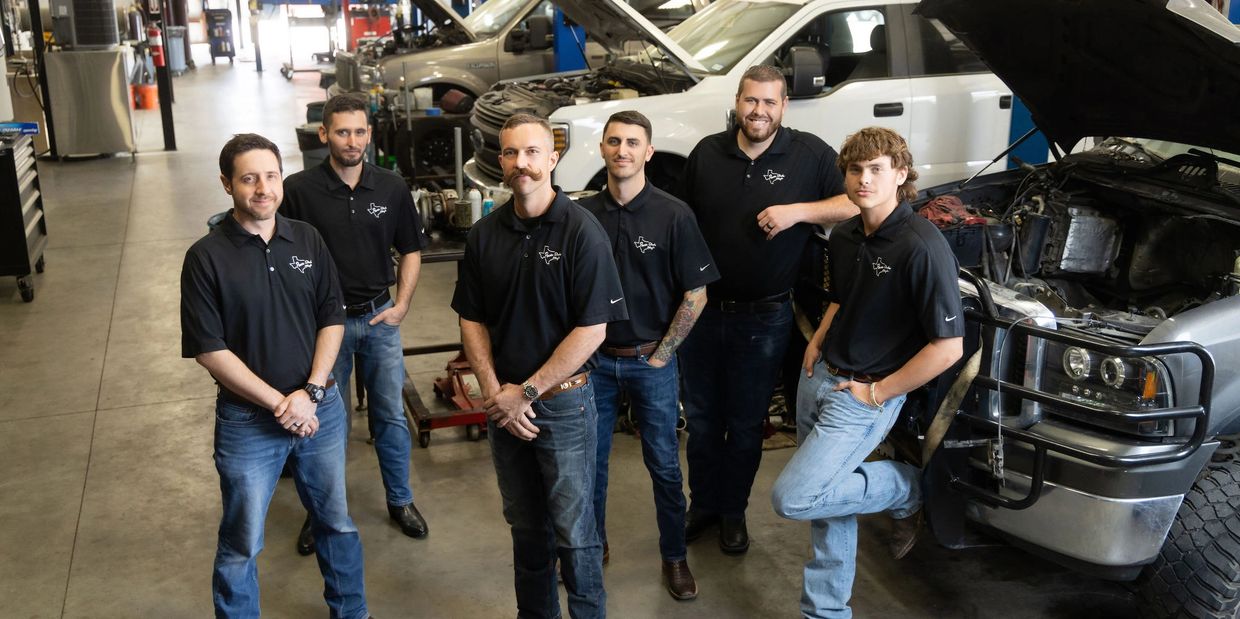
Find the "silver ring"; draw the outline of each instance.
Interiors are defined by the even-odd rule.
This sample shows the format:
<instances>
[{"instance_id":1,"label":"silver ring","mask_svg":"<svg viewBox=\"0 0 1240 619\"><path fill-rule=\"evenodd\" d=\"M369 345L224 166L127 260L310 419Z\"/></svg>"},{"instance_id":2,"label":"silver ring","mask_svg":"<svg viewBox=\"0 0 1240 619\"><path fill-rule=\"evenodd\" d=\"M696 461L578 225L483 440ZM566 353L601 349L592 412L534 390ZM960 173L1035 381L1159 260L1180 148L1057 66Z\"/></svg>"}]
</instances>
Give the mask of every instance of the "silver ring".
<instances>
[{"instance_id":1,"label":"silver ring","mask_svg":"<svg viewBox=\"0 0 1240 619\"><path fill-rule=\"evenodd\" d=\"M768 231L769 231L773 229L773 225L769 223L765 225L765 229Z\"/></svg>"},{"instance_id":2,"label":"silver ring","mask_svg":"<svg viewBox=\"0 0 1240 619\"><path fill-rule=\"evenodd\" d=\"M291 425L295 428L297 428L301 426L303 424L300 422L295 422Z\"/></svg>"}]
</instances>

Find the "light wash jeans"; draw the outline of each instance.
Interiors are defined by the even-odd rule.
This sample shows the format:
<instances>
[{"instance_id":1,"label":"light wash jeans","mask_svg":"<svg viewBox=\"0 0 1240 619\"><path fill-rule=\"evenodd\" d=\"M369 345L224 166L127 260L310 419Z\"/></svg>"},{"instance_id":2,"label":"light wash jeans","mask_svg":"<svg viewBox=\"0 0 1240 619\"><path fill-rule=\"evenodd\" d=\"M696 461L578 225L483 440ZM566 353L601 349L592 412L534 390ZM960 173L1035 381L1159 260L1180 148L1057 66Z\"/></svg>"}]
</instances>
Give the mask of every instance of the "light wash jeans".
<instances>
[{"instance_id":1,"label":"light wash jeans","mask_svg":"<svg viewBox=\"0 0 1240 619\"><path fill-rule=\"evenodd\" d=\"M348 399L350 381L353 376L354 354L361 358L360 367L368 401L368 410L374 430L374 443L388 505L398 507L410 504L414 499L409 480L411 452L411 437L404 409L402 392L405 376L403 349L399 327L390 326L381 321L373 326L368 324L376 314L391 307L394 302L388 301L374 312L346 319L344 337L332 372L344 397Z\"/></svg>"},{"instance_id":2,"label":"light wash jeans","mask_svg":"<svg viewBox=\"0 0 1240 619\"><path fill-rule=\"evenodd\" d=\"M798 388L797 414L799 447L774 484L771 502L777 514L784 518L810 521L813 558L805 565L801 605L804 618L850 618L853 613L848 606L856 570L857 515L889 511L896 520L911 516L921 504L918 468L890 460L863 462L891 430L905 397L892 398L878 408L858 400L848 390L834 391L834 387L848 379L830 374L820 358L811 377L802 376Z\"/></svg>"},{"instance_id":3,"label":"light wash jeans","mask_svg":"<svg viewBox=\"0 0 1240 619\"><path fill-rule=\"evenodd\" d=\"M257 557L263 547L265 521L270 502L286 460L290 461L297 493L313 517L318 562L324 581L324 596L332 619L358 619L368 617L364 588L362 547L358 531L348 514L345 479L346 415L340 391L332 386L318 407L319 429L312 438L299 438L282 429L269 409L217 399L214 458L219 475L223 505L213 577L213 594L216 617L241 618L259 617L260 608ZM273 577L277 587L283 575Z\"/></svg>"}]
</instances>

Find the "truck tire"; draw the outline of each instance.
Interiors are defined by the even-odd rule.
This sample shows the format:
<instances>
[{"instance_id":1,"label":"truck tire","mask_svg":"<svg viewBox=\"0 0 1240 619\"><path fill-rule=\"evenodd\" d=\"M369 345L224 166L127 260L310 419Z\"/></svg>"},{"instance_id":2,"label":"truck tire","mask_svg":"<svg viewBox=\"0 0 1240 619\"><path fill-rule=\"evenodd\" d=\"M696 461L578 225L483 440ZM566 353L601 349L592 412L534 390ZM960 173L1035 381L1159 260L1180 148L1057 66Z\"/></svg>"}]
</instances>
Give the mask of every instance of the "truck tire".
<instances>
[{"instance_id":1,"label":"truck tire","mask_svg":"<svg viewBox=\"0 0 1240 619\"><path fill-rule=\"evenodd\" d=\"M1210 469L1185 496L1158 557L1143 570L1136 584L1142 615L1149 617L1234 618L1240 610L1240 514L1236 509L1240 504L1240 463L1230 462Z\"/></svg>"}]
</instances>

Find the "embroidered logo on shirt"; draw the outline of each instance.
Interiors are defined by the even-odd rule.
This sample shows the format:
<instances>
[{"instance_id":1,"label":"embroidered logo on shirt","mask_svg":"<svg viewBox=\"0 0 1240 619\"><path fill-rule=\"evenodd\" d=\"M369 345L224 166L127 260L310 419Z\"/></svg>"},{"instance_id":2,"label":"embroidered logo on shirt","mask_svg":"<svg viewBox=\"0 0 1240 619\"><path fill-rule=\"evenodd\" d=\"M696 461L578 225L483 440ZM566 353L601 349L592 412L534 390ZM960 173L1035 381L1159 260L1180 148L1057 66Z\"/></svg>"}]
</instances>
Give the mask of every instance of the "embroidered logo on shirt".
<instances>
[{"instance_id":1,"label":"embroidered logo on shirt","mask_svg":"<svg viewBox=\"0 0 1240 619\"><path fill-rule=\"evenodd\" d=\"M706 268L710 266L710 263L708 263L699 268L699 271L703 272L707 269Z\"/></svg>"},{"instance_id":2,"label":"embroidered logo on shirt","mask_svg":"<svg viewBox=\"0 0 1240 619\"><path fill-rule=\"evenodd\" d=\"M881 276L891 271L891 267L884 262L880 256L872 265L876 277Z\"/></svg>"},{"instance_id":3,"label":"embroidered logo on shirt","mask_svg":"<svg viewBox=\"0 0 1240 619\"><path fill-rule=\"evenodd\" d=\"M770 169L769 168L763 177L768 183L773 184L784 179L786 174L778 173Z\"/></svg>"},{"instance_id":4,"label":"embroidered logo on shirt","mask_svg":"<svg viewBox=\"0 0 1240 619\"><path fill-rule=\"evenodd\" d=\"M639 236L637 240L633 243L642 254L657 247L655 243L646 240L643 236Z\"/></svg>"},{"instance_id":5,"label":"embroidered logo on shirt","mask_svg":"<svg viewBox=\"0 0 1240 619\"><path fill-rule=\"evenodd\" d=\"M618 298L609 300L611 305L612 303L613 305L623 299L623 297Z\"/></svg>"},{"instance_id":6,"label":"embroidered logo on shirt","mask_svg":"<svg viewBox=\"0 0 1240 619\"><path fill-rule=\"evenodd\" d=\"M561 259L561 253L551 249L545 245L542 251L538 253L539 258L544 260L545 264L549 265L554 261Z\"/></svg>"},{"instance_id":7,"label":"embroidered logo on shirt","mask_svg":"<svg viewBox=\"0 0 1240 619\"><path fill-rule=\"evenodd\" d=\"M313 262L308 259L301 259L296 256L292 256L292 260L289 265L294 269L302 273L305 273L306 269L313 267Z\"/></svg>"},{"instance_id":8,"label":"embroidered logo on shirt","mask_svg":"<svg viewBox=\"0 0 1240 619\"><path fill-rule=\"evenodd\" d=\"M377 205L372 202L369 207L367 212L378 218L387 211L387 206Z\"/></svg>"},{"instance_id":9,"label":"embroidered logo on shirt","mask_svg":"<svg viewBox=\"0 0 1240 619\"><path fill-rule=\"evenodd\" d=\"M952 315L952 316L945 318L945 322L950 322L956 319L957 316L956 315Z\"/></svg>"}]
</instances>

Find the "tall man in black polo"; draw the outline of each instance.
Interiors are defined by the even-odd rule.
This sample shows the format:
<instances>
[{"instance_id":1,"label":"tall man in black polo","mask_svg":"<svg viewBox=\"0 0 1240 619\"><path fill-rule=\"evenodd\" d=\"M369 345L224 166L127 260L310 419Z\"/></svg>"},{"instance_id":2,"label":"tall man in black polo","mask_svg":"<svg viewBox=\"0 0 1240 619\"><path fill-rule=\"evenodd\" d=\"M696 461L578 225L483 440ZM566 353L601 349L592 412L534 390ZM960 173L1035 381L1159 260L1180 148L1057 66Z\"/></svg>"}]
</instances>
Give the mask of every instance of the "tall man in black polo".
<instances>
[{"instance_id":1,"label":"tall man in black polo","mask_svg":"<svg viewBox=\"0 0 1240 619\"><path fill-rule=\"evenodd\" d=\"M278 148L260 135L242 134L230 139L220 154L221 180L234 205L218 227L187 250L181 277L182 356L195 358L219 384L216 412L214 457L220 481L223 505L213 579L216 617L257 617L260 609L256 558L262 547L264 524L271 498L286 461L291 462L298 494L314 518L319 564L325 583L324 595L333 618L361 619L368 616L364 592L361 541L347 510L345 479L346 414L341 395L329 376L342 336L344 315L336 270L322 238L310 225L276 215L282 197L281 168Z\"/></svg>"},{"instance_id":2,"label":"tall man in black polo","mask_svg":"<svg viewBox=\"0 0 1240 619\"><path fill-rule=\"evenodd\" d=\"M599 415L597 471L594 492L594 509L606 561L609 549L605 526L609 456L621 393L627 394L641 434L644 461L653 483L664 584L675 599L695 599L698 589L688 565L684 532L686 508L676 427L679 417L679 379L675 353L698 319L706 299L706 285L720 278L690 209L682 202L649 183L643 168L654 154L651 125L647 118L634 110L613 113L605 125L600 149L608 174L606 189L580 203L598 218L609 236L629 307L629 321L609 323L598 366L592 373Z\"/></svg>"},{"instance_id":3,"label":"tall man in black polo","mask_svg":"<svg viewBox=\"0 0 1240 619\"><path fill-rule=\"evenodd\" d=\"M906 141L888 128L870 127L848 137L841 148L840 160L849 197L862 213L834 228L828 247L832 301L806 349L797 403L799 448L774 484L772 503L777 513L786 518L810 521L814 558L805 565L802 615L812 618L850 618L849 600L856 569L857 515L889 511L895 520L889 550L895 558L902 558L914 545L922 516L918 468L890 460L863 462L892 428L907 393L938 376L962 356L964 332L956 260L945 238L933 224L915 214L906 201L915 196L916 173Z\"/></svg>"},{"instance_id":4,"label":"tall man in black polo","mask_svg":"<svg viewBox=\"0 0 1240 619\"><path fill-rule=\"evenodd\" d=\"M384 485L389 515L407 536L419 538L428 534L427 524L414 503L409 477L411 438L401 396L406 373L399 325L407 313L420 271L420 250L425 246L422 224L405 181L397 175L362 160L371 135L364 98L354 94L335 96L324 105L320 139L329 146L329 157L321 165L289 176L285 184L287 195L281 211L285 216L311 223L324 238L340 272L348 317L345 333L333 373L347 395L355 355L360 358L360 369L369 400L369 413L373 422L374 444ZM313 543L308 516L298 540L298 552L312 553ZM394 247L400 255L398 274L394 273L389 250ZM397 289L395 300L388 290L395 282Z\"/></svg>"},{"instance_id":5,"label":"tall man in black polo","mask_svg":"<svg viewBox=\"0 0 1240 619\"><path fill-rule=\"evenodd\" d=\"M834 150L816 136L780 126L787 100L786 83L778 69L760 64L747 70L741 79L735 103L738 128L703 138L686 162L683 197L694 212L723 278L707 287L710 300L681 353L689 437L687 447L691 501L685 537L691 542L716 522L720 522L720 547L729 554L747 551L749 539L744 516L752 483L760 463L764 422L792 327L790 294L814 224L831 224L857 213L846 198Z\"/></svg>"},{"instance_id":6,"label":"tall man in black polo","mask_svg":"<svg viewBox=\"0 0 1240 619\"><path fill-rule=\"evenodd\" d=\"M605 617L600 544L592 508L592 490L595 472L597 417L588 371L593 367L592 357L606 335L606 323L628 318L624 296L606 235L596 219L551 184L550 176L558 159L548 121L528 114L515 114L500 131L500 163L514 199L474 225L469 234L452 306L459 313L463 346L482 390L489 419L489 435L506 521L511 525L518 616L551 618L560 616L554 565L558 556L572 618Z\"/></svg>"}]
</instances>

